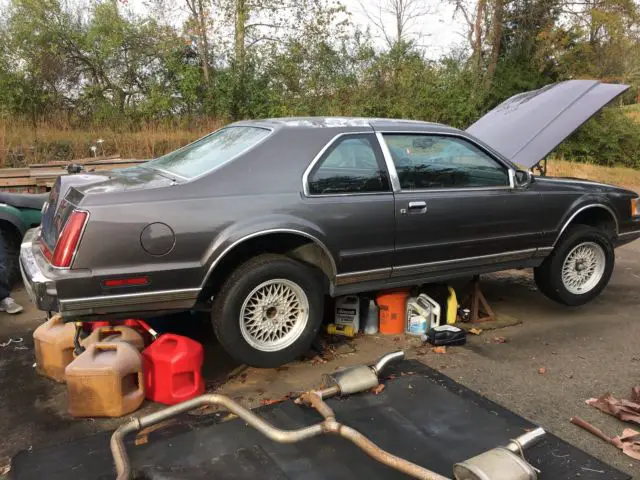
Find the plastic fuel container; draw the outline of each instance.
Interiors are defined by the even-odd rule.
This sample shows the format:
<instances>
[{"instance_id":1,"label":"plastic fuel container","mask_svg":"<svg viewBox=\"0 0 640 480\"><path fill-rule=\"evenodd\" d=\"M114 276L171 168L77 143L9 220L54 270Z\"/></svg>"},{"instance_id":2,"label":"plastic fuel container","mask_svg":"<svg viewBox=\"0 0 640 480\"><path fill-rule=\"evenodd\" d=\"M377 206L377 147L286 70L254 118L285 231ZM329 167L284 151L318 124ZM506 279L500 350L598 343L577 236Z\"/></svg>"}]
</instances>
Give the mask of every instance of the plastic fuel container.
<instances>
[{"instance_id":1,"label":"plastic fuel container","mask_svg":"<svg viewBox=\"0 0 640 480\"><path fill-rule=\"evenodd\" d=\"M129 343L130 344L140 351L144 349L145 343L143 336L136 329L123 325L116 325L112 326L100 326L94 329L85 339L81 341L82 346L86 348L90 345L98 343L121 342Z\"/></svg>"},{"instance_id":2,"label":"plastic fuel container","mask_svg":"<svg viewBox=\"0 0 640 480\"><path fill-rule=\"evenodd\" d=\"M405 332L406 302L409 295L409 291L396 291L380 294L377 298L377 303L380 313L379 330L381 334L401 334Z\"/></svg>"},{"instance_id":3,"label":"plastic fuel container","mask_svg":"<svg viewBox=\"0 0 640 480\"><path fill-rule=\"evenodd\" d=\"M66 370L68 401L68 410L71 415L77 417L118 417L134 411L141 405L145 398L141 355L136 348L126 342L112 342L110 343L96 343L88 346L86 350L67 366Z\"/></svg>"},{"instance_id":4,"label":"plastic fuel container","mask_svg":"<svg viewBox=\"0 0 640 480\"><path fill-rule=\"evenodd\" d=\"M65 382L65 368L74 360L73 353L74 347L73 343L75 332L75 325L72 323L63 323L62 316L56 315L38 327L33 334L36 362L36 368L39 373L59 382Z\"/></svg>"},{"instance_id":5,"label":"plastic fuel container","mask_svg":"<svg viewBox=\"0 0 640 480\"><path fill-rule=\"evenodd\" d=\"M144 379L146 395L149 400L170 405L182 402L204 393L204 383L201 372L204 356L202 345L196 341L184 336L167 333L161 336L142 352L144 363Z\"/></svg>"}]
</instances>

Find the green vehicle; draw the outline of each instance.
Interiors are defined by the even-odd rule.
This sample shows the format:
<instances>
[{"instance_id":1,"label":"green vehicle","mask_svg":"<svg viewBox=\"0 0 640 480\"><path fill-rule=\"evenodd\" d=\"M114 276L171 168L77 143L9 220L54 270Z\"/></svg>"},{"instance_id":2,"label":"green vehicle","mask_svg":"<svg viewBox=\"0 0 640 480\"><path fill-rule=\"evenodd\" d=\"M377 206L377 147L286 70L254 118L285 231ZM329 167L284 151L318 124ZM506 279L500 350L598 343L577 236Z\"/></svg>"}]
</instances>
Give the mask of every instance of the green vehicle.
<instances>
[{"instance_id":1,"label":"green vehicle","mask_svg":"<svg viewBox=\"0 0 640 480\"><path fill-rule=\"evenodd\" d=\"M6 261L7 263L6 268L9 273L9 279L11 283L19 277L19 263L20 245L24 234L27 230L40 224L42 208L48 197L49 193L37 194L17 194L5 192L0 192L0 230L4 243Z\"/></svg>"}]
</instances>

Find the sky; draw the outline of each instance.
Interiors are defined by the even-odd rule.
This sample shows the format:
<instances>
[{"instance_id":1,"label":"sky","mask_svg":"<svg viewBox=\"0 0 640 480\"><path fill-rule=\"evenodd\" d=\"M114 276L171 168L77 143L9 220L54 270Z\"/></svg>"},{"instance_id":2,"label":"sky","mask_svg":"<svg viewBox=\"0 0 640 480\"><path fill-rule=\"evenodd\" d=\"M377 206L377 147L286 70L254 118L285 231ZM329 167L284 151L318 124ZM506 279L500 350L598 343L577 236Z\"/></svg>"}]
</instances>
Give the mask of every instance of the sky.
<instances>
[{"instance_id":1,"label":"sky","mask_svg":"<svg viewBox=\"0 0 640 480\"><path fill-rule=\"evenodd\" d=\"M454 7L449 2L434 0L417 0L423 2L432 13L426 15L411 25L410 31L417 39L418 43L422 45L426 56L435 59L457 46L464 45L465 40L463 36L463 25L459 17L454 18ZM377 17L378 5L386 0L340 0L351 14L352 21L362 27L370 26L373 35L379 33L363 11L362 4L366 7L372 16ZM383 25L391 31L395 31L395 19L390 16L383 16ZM378 36L377 41L383 46L383 39Z\"/></svg>"},{"instance_id":2,"label":"sky","mask_svg":"<svg viewBox=\"0 0 640 480\"><path fill-rule=\"evenodd\" d=\"M406 27L412 38L421 46L426 57L433 59L437 59L457 46L466 47L463 24L460 17L454 18L454 8L448 0L415 0L430 12ZM339 0L346 8L350 15L351 21L362 28L370 27L372 35L380 48L385 46L384 39L380 32L370 20L364 11L365 7L370 16L379 18L379 6L389 0ZM179 6L174 14L174 18L177 23L181 23L186 15L183 5L184 3L180 1L165 0L166 4ZM147 8L145 0L128 0L126 5L138 14L144 13ZM382 22L385 28L391 32L395 32L395 19L390 15L382 15Z\"/></svg>"}]
</instances>

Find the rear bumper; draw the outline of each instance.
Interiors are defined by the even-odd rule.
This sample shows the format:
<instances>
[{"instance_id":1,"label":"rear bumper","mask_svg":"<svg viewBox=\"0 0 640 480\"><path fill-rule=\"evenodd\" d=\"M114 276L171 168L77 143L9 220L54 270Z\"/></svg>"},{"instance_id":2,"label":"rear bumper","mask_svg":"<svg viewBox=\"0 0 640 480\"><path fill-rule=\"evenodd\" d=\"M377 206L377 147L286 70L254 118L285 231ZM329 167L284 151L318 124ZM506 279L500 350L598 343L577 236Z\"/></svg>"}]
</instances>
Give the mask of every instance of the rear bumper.
<instances>
[{"instance_id":1,"label":"rear bumper","mask_svg":"<svg viewBox=\"0 0 640 480\"><path fill-rule=\"evenodd\" d=\"M19 263L21 273L25 288L31 300L38 309L46 311L59 311L59 305L56 287L56 282L45 274L43 268L39 265L38 260L43 261L43 259L38 259L39 249L36 240L38 233L38 229L31 229L26 233L21 246Z\"/></svg>"},{"instance_id":2,"label":"rear bumper","mask_svg":"<svg viewBox=\"0 0 640 480\"><path fill-rule=\"evenodd\" d=\"M20 253L20 268L25 288L30 298L37 308L44 311L55 311L60 313L65 320L69 321L79 319L94 319L106 316L126 318L130 314L155 314L167 312L190 310L195 304L200 293L200 288L187 288L167 290L156 290L128 293L108 293L97 288L93 296L71 297L62 293L74 291L73 285L79 281L93 283L94 278L90 270L78 270L56 269L48 264L38 245L39 229L31 229L25 234Z\"/></svg>"}]
</instances>

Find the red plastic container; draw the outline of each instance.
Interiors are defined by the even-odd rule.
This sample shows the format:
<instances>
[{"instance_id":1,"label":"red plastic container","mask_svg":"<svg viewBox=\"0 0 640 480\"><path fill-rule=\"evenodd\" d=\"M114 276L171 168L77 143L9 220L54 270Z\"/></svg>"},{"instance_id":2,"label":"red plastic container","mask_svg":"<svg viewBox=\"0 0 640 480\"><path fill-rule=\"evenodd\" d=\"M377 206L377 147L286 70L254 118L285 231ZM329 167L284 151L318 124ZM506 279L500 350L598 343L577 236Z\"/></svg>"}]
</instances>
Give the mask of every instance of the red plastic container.
<instances>
[{"instance_id":1,"label":"red plastic container","mask_svg":"<svg viewBox=\"0 0 640 480\"><path fill-rule=\"evenodd\" d=\"M203 346L195 340L182 336L168 333L162 335L142 352L146 398L153 401L170 405L182 402L204 393L204 383L201 373L203 361Z\"/></svg>"}]
</instances>

